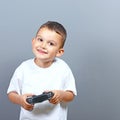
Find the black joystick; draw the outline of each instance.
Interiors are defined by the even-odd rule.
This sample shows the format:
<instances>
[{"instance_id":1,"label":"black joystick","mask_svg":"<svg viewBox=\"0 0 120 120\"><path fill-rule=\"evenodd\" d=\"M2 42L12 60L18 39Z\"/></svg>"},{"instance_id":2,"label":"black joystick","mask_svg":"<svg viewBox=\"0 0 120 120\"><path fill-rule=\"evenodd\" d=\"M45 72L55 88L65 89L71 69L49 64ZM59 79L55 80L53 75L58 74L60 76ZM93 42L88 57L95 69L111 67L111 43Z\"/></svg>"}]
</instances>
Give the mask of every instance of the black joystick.
<instances>
[{"instance_id":1,"label":"black joystick","mask_svg":"<svg viewBox=\"0 0 120 120\"><path fill-rule=\"evenodd\" d=\"M52 92L43 92L43 94L37 95L33 95L32 97L28 97L26 100L29 104L33 104L42 102L48 100L50 100L54 95L54 93Z\"/></svg>"}]
</instances>

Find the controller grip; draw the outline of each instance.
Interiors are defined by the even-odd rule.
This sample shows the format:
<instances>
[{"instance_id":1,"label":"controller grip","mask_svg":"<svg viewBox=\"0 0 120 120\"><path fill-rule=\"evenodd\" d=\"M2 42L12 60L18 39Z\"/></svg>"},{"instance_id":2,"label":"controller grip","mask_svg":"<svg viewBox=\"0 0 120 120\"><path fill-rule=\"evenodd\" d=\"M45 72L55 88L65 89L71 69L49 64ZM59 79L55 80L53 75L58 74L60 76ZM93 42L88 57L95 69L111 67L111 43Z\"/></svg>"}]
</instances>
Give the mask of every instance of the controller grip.
<instances>
[{"instance_id":1,"label":"controller grip","mask_svg":"<svg viewBox=\"0 0 120 120\"><path fill-rule=\"evenodd\" d=\"M54 95L54 93L52 92L43 92L43 94L39 95L35 95L31 97L29 97L25 100L30 104L33 104L42 102L46 100L50 100Z\"/></svg>"}]
</instances>

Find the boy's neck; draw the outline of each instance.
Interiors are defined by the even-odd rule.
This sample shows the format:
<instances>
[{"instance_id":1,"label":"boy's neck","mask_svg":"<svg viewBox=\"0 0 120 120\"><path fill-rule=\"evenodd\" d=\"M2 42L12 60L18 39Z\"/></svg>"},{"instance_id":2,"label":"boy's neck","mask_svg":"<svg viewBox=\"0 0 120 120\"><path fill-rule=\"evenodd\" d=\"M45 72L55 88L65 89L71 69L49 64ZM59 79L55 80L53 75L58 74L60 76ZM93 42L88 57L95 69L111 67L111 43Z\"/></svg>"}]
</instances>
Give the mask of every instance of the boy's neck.
<instances>
[{"instance_id":1,"label":"boy's neck","mask_svg":"<svg viewBox=\"0 0 120 120\"><path fill-rule=\"evenodd\" d=\"M39 59L35 58L34 61L36 65L43 68L48 68L46 67L52 66L50 65L54 62L53 61L45 62L41 62Z\"/></svg>"}]
</instances>

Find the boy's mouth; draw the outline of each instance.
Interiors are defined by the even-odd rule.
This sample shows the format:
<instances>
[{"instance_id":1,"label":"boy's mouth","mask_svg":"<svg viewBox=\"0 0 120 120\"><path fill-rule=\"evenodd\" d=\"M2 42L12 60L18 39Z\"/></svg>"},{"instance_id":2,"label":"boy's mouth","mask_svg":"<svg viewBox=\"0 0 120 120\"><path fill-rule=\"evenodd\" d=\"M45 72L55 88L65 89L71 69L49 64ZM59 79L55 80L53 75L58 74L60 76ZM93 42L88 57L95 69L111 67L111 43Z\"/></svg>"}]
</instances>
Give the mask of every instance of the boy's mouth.
<instances>
[{"instance_id":1,"label":"boy's mouth","mask_svg":"<svg viewBox=\"0 0 120 120\"><path fill-rule=\"evenodd\" d=\"M41 54L47 54L47 50L37 49L37 51Z\"/></svg>"}]
</instances>

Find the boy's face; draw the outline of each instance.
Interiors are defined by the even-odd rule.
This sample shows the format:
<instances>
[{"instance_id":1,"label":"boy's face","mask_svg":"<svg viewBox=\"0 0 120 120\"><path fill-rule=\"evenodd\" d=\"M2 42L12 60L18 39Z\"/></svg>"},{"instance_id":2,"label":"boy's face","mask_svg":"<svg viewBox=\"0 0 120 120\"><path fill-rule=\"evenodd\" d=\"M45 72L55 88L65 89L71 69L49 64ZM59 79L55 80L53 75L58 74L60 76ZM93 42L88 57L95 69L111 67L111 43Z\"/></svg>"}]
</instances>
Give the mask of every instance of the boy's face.
<instances>
[{"instance_id":1,"label":"boy's face","mask_svg":"<svg viewBox=\"0 0 120 120\"><path fill-rule=\"evenodd\" d=\"M64 53L63 47L62 49L61 46L63 41L61 36L54 31L52 31L47 28L41 28L37 35L32 41L32 48L34 55L35 53L36 58L42 61L43 62L52 62L56 56L59 57Z\"/></svg>"}]
</instances>

